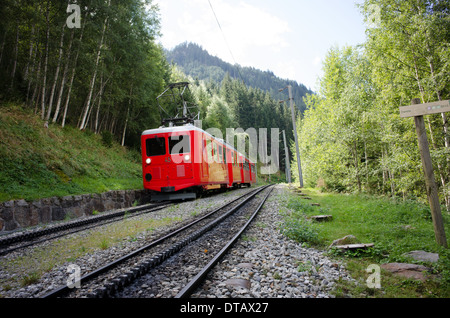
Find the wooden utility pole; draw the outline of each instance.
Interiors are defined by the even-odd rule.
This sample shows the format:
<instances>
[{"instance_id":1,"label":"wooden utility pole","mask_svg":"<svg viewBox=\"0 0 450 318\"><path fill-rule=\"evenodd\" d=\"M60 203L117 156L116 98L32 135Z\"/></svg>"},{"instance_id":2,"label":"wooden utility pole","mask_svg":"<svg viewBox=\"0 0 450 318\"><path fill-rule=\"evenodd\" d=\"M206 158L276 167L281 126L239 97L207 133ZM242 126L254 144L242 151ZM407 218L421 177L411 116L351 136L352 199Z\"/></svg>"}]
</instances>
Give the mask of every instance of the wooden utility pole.
<instances>
[{"instance_id":1,"label":"wooden utility pole","mask_svg":"<svg viewBox=\"0 0 450 318\"><path fill-rule=\"evenodd\" d=\"M278 90L281 92L287 88L288 88L290 105L292 120L293 127L295 140L296 150L296 154L298 167L299 177L300 188L303 188L303 178L301 166L300 155L298 141L298 136L296 128L296 120L295 115L294 104L292 94L292 87L289 85L286 87ZM284 101L279 102L283 104Z\"/></svg>"},{"instance_id":2,"label":"wooden utility pole","mask_svg":"<svg viewBox=\"0 0 450 318\"><path fill-rule=\"evenodd\" d=\"M434 228L436 242L442 246L447 247L447 243L441 210L441 208L432 163L423 115L439 112L443 112L450 111L450 105L449 101L445 101L436 103L420 104L420 99L412 99L411 106L400 107L400 111L401 117L414 117L415 124L422 164L424 172L426 185L426 190L430 206Z\"/></svg>"},{"instance_id":3,"label":"wooden utility pole","mask_svg":"<svg viewBox=\"0 0 450 318\"><path fill-rule=\"evenodd\" d=\"M283 135L285 154L285 171L287 179L287 181L290 185L291 182L291 180L290 167L289 156L286 139L285 131L283 129Z\"/></svg>"},{"instance_id":4,"label":"wooden utility pole","mask_svg":"<svg viewBox=\"0 0 450 318\"><path fill-rule=\"evenodd\" d=\"M300 156L298 140L296 125L296 121L292 93L292 88L289 84L288 87L289 97L293 126L295 139L296 149L297 162L298 166L299 177L300 187L303 188L303 178L301 166Z\"/></svg>"}]
</instances>

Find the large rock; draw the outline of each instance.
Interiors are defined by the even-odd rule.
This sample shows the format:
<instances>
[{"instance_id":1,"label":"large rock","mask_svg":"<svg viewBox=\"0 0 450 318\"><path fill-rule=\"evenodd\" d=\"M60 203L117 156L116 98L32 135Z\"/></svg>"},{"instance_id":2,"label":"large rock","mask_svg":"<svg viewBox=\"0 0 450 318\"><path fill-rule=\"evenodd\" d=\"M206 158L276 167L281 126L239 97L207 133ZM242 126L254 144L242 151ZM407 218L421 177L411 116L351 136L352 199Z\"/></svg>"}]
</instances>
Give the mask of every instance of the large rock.
<instances>
[{"instance_id":1,"label":"large rock","mask_svg":"<svg viewBox=\"0 0 450 318\"><path fill-rule=\"evenodd\" d=\"M413 258L415 260L419 261L435 263L438 262L439 258L439 255L436 253L431 253L424 251L419 250L417 251L412 251L405 254L404 253L405 256Z\"/></svg>"},{"instance_id":2,"label":"large rock","mask_svg":"<svg viewBox=\"0 0 450 318\"><path fill-rule=\"evenodd\" d=\"M429 275L428 276L429 269L422 265L402 263L390 263L386 264L382 264L381 267L382 268L394 274L394 275L398 275L407 278L411 278L417 280L425 281Z\"/></svg>"}]
</instances>

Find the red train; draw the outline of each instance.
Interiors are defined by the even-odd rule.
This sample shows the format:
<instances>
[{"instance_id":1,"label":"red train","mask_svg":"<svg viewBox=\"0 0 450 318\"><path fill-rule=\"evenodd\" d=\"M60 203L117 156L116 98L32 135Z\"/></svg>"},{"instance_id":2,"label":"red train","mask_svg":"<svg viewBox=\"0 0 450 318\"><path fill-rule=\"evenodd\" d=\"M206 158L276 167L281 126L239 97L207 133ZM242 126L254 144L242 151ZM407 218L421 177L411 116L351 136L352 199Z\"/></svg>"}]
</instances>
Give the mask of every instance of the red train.
<instances>
[{"instance_id":1,"label":"red train","mask_svg":"<svg viewBox=\"0 0 450 318\"><path fill-rule=\"evenodd\" d=\"M141 138L144 188L150 190L152 199L154 201L185 199L194 199L203 192L214 189L225 189L245 185L250 186L256 182L256 165L223 140L216 138L203 130L192 125L188 125L148 130L143 132Z\"/></svg>"}]
</instances>

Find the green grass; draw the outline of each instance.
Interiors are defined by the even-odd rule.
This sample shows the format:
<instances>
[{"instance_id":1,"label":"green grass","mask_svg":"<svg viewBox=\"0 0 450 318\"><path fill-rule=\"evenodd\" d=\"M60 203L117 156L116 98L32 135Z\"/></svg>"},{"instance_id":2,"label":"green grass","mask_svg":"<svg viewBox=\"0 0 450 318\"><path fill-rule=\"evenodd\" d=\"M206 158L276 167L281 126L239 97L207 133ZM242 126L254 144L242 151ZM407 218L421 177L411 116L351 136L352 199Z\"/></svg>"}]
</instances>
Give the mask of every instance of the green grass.
<instances>
[{"instance_id":1,"label":"green grass","mask_svg":"<svg viewBox=\"0 0 450 318\"><path fill-rule=\"evenodd\" d=\"M410 251L417 250L439 253L440 259L437 264L424 264L433 268L440 276L439 281L431 280L424 283L420 282L399 279L383 272L382 290L369 290L362 285L358 288L346 286L341 288L347 292L358 297L450 297L450 252L436 244L430 209L424 204L417 202L358 194L346 194L322 193L316 189L303 189L313 201L306 200L294 193L289 194L284 200L285 209L285 221L281 228L284 233L293 239L314 247L326 250L333 240L349 235L354 235L358 243L374 243L376 247L363 251L342 253L331 249L328 253L336 257L340 257L348 261L348 266L355 278L363 280L367 278L366 268L370 264L380 264L392 262L415 262L402 255ZM305 216L328 214L333 216L332 221L319 223L305 220ZM447 238L450 234L450 217L444 209L443 213ZM320 207L311 206L312 202L320 203Z\"/></svg>"},{"instance_id":2,"label":"green grass","mask_svg":"<svg viewBox=\"0 0 450 318\"><path fill-rule=\"evenodd\" d=\"M75 128L67 126L63 129L58 125L50 125L48 129L44 128L42 120L30 112L13 105L0 105L0 202L15 199L22 199L31 200L53 196L61 196L88 193L99 193L111 190L136 189L142 188L140 160L140 153L128 150L115 143L107 145L103 142L102 137L87 131L82 132Z\"/></svg>"}]
</instances>

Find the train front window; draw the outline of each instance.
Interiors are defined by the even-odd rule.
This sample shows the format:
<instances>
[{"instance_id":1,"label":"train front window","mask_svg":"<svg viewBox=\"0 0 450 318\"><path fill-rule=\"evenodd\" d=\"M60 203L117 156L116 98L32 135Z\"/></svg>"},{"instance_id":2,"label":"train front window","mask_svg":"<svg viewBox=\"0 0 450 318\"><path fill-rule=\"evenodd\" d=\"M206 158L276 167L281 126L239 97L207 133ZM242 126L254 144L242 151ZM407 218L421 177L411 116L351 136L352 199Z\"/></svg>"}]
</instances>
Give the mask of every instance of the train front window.
<instances>
[{"instance_id":1,"label":"train front window","mask_svg":"<svg viewBox=\"0 0 450 318\"><path fill-rule=\"evenodd\" d=\"M173 136L169 137L169 144L170 154L177 154L190 153L190 136L188 135L179 135L177 136Z\"/></svg>"},{"instance_id":2,"label":"train front window","mask_svg":"<svg viewBox=\"0 0 450 318\"><path fill-rule=\"evenodd\" d=\"M166 147L165 138L155 137L157 138L150 138L146 140L146 152L148 157L164 155L166 154Z\"/></svg>"}]
</instances>

